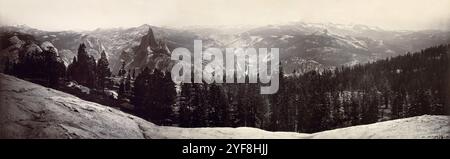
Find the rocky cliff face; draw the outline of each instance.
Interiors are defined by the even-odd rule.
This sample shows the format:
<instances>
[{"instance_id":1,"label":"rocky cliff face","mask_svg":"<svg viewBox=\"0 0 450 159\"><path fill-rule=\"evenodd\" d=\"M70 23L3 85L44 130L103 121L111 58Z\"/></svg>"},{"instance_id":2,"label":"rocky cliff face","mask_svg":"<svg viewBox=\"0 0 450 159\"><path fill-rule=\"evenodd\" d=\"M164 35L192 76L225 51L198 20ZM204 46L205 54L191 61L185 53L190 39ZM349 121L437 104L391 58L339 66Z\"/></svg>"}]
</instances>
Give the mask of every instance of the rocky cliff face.
<instances>
[{"instance_id":1,"label":"rocky cliff face","mask_svg":"<svg viewBox=\"0 0 450 159\"><path fill-rule=\"evenodd\" d=\"M143 69L145 66L151 69L156 68L162 70L168 71L169 65L171 65L170 55L170 51L167 46L163 39L156 39L154 34L152 28L150 27L146 35L143 36L141 40L139 45L133 49L132 53L134 53L134 58L124 62L129 63L127 66L129 68L134 68Z\"/></svg>"},{"instance_id":2,"label":"rocky cliff face","mask_svg":"<svg viewBox=\"0 0 450 159\"><path fill-rule=\"evenodd\" d=\"M53 60L57 61L64 62L63 61L58 50L51 42L47 41L41 42L37 40L31 35L18 32L9 32L5 33L0 33L0 38L1 42L0 49L0 72L5 71L5 66L8 62L10 66L12 64L17 64L21 60L27 57L28 58L44 58L44 53L51 53L51 57L56 58Z\"/></svg>"},{"instance_id":3,"label":"rocky cliff face","mask_svg":"<svg viewBox=\"0 0 450 159\"><path fill-rule=\"evenodd\" d=\"M104 50L109 51L105 47L101 40L93 36L87 35L89 34L70 31L50 32L31 28L24 26L13 27L9 26L0 27L0 32L2 40L7 39L13 37L15 33L22 36L18 36L18 38L23 41L29 41L29 39L33 39L33 43L40 44L44 42L48 42L52 44L54 48L57 48L59 55L64 62L66 66L71 63L73 58L77 55L77 51L79 44L84 43L86 44L88 54L91 55L97 59L100 57L100 53Z\"/></svg>"}]
</instances>

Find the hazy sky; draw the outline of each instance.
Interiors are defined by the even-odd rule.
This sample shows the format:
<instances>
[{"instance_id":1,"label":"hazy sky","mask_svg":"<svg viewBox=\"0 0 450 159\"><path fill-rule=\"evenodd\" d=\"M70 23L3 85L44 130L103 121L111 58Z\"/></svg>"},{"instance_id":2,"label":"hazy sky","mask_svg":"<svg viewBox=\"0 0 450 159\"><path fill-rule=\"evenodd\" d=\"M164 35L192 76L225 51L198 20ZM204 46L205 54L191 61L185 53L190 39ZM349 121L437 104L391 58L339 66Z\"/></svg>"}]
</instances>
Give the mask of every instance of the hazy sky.
<instances>
[{"instance_id":1,"label":"hazy sky","mask_svg":"<svg viewBox=\"0 0 450 159\"><path fill-rule=\"evenodd\" d=\"M125 27L138 26L145 23L160 26L218 25L261 25L283 23L295 21L318 22L328 22L346 24L363 24L377 26L387 29L405 29L409 30L426 29L450 29L450 0L0 0L0 24L12 25L23 24L46 30L61 30L78 29L89 30L99 28Z\"/></svg>"}]
</instances>

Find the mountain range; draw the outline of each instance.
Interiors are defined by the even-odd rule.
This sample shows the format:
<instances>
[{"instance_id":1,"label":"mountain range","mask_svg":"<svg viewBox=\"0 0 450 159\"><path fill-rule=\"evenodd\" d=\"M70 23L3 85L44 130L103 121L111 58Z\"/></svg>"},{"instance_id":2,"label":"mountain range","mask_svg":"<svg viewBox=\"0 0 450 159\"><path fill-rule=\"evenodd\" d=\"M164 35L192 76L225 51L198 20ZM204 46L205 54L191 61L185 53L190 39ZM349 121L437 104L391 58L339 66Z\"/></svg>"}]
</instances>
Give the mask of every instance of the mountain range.
<instances>
[{"instance_id":1,"label":"mountain range","mask_svg":"<svg viewBox=\"0 0 450 159\"><path fill-rule=\"evenodd\" d=\"M376 27L361 25L348 25L328 23L309 23L297 22L295 23L249 27L204 27L200 26L182 27L158 27L145 24L137 27L125 28L98 29L90 31L45 31L25 26L0 26L0 57L11 56L13 51L29 48L31 43L39 47L44 42L52 44L58 51L60 56L67 66L76 54L80 43L86 43L88 53L98 60L101 52L105 50L113 72L117 73L124 61L127 69L141 68L146 67L164 69L168 70L173 63L170 59L170 53L174 48L183 47L193 51L193 40L202 40L204 48L214 47L219 48L280 48L280 59L285 72L290 73L295 70L302 73L312 70L331 69L345 65L347 66L374 61L415 51L435 45L450 43L450 32L437 30L411 31L398 31L386 30Z\"/></svg>"}]
</instances>

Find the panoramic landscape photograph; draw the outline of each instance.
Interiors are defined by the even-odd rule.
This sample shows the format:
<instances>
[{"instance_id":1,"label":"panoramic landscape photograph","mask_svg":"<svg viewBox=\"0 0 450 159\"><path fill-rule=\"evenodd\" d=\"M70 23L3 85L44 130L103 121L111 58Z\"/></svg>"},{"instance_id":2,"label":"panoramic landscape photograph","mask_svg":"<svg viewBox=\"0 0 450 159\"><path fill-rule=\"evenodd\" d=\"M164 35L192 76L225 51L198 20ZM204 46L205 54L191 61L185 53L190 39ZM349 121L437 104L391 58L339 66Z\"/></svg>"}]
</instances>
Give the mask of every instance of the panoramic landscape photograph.
<instances>
[{"instance_id":1,"label":"panoramic landscape photograph","mask_svg":"<svg viewBox=\"0 0 450 159\"><path fill-rule=\"evenodd\" d=\"M436 0L431 3L425 0L176 0L0 0L0 139L450 139L450 0Z\"/></svg>"}]
</instances>

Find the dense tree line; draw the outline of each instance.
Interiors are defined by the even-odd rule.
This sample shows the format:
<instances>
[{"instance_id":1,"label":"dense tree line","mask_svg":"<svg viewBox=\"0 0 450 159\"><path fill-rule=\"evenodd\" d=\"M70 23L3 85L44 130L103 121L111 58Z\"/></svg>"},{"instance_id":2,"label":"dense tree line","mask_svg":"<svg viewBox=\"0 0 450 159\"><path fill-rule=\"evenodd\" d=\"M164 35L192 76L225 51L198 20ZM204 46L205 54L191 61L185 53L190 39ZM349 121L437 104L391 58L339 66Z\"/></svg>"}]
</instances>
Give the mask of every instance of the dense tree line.
<instances>
[{"instance_id":1,"label":"dense tree line","mask_svg":"<svg viewBox=\"0 0 450 159\"><path fill-rule=\"evenodd\" d=\"M145 68L136 78L134 82L132 103L135 108L135 113L139 116L156 124L161 125L173 125L173 107L177 93L176 91L175 84L172 80L169 72L164 73L157 69L152 70Z\"/></svg>"},{"instance_id":2,"label":"dense tree line","mask_svg":"<svg viewBox=\"0 0 450 159\"><path fill-rule=\"evenodd\" d=\"M109 63L107 59L106 54L103 50L101 53L101 55L97 62L92 55L91 56L87 53L85 44L83 42L79 47L77 56L73 58L72 63L68 65L67 72L67 79L75 81L82 85L86 86L90 88L95 88L104 89L105 87L106 78L111 76L111 72L109 68Z\"/></svg>"},{"instance_id":3,"label":"dense tree line","mask_svg":"<svg viewBox=\"0 0 450 159\"><path fill-rule=\"evenodd\" d=\"M182 84L179 103L179 111L177 115L180 127L230 126L247 126L279 131L315 132L342 127L372 123L384 120L409 117L426 114L431 114L435 115L448 114L448 75L449 67L448 58L449 54L448 45L442 45L423 50L417 53L408 53L404 55L374 62L320 72L312 71L302 74L293 73L287 77L281 71L280 88L277 94L269 95L259 95L259 84L192 84L188 83Z\"/></svg>"}]
</instances>

